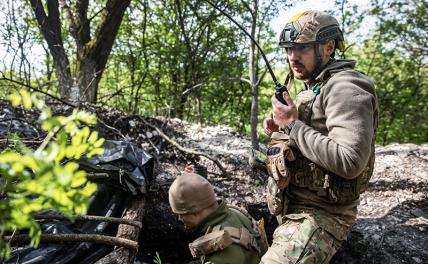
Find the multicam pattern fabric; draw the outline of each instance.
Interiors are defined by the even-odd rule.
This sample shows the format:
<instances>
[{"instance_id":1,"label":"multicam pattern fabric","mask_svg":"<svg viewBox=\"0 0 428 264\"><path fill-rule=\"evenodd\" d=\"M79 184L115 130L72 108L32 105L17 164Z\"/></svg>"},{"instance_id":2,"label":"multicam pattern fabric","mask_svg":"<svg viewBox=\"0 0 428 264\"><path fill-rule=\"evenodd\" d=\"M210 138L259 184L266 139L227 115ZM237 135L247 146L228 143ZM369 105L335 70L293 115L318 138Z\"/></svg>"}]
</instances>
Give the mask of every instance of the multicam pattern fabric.
<instances>
[{"instance_id":1,"label":"multicam pattern fabric","mask_svg":"<svg viewBox=\"0 0 428 264\"><path fill-rule=\"evenodd\" d=\"M294 263L309 264L328 263L346 236L356 217L359 194L365 189L372 173L374 158L374 137L377 124L377 100L372 81L366 76L356 71L348 69L354 67L355 61L336 61L324 70L316 80L321 84L320 91L309 90L303 91L297 99L299 117L289 135L289 144L296 156L296 161L289 167L292 177L284 195L288 198L288 212L282 212L282 223L274 232L273 243L261 260L264 264Z\"/></svg>"},{"instance_id":2,"label":"multicam pattern fabric","mask_svg":"<svg viewBox=\"0 0 428 264\"><path fill-rule=\"evenodd\" d=\"M260 263L267 264L285 264L294 263L317 264L328 263L331 258L340 246L340 241L336 239L333 235L329 233L324 229L320 227L315 219L311 214L302 213L300 214L294 214L286 215L284 223L277 228L273 235L273 243L266 253L262 258Z\"/></svg>"}]
</instances>

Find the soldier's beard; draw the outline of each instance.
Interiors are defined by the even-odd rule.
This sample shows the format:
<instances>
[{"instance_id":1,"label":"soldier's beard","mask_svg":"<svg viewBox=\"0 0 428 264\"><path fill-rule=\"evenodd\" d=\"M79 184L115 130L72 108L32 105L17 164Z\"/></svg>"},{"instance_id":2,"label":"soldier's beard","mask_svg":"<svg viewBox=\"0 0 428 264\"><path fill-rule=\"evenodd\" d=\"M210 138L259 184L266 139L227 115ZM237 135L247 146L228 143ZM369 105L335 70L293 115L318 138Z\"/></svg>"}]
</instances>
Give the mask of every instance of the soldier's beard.
<instances>
[{"instance_id":1,"label":"soldier's beard","mask_svg":"<svg viewBox=\"0 0 428 264\"><path fill-rule=\"evenodd\" d=\"M312 71L309 71L306 67L306 66L300 63L293 63L291 64L290 65L291 69L293 72L294 77L299 80L303 80L304 81L310 79L312 76Z\"/></svg>"}]
</instances>

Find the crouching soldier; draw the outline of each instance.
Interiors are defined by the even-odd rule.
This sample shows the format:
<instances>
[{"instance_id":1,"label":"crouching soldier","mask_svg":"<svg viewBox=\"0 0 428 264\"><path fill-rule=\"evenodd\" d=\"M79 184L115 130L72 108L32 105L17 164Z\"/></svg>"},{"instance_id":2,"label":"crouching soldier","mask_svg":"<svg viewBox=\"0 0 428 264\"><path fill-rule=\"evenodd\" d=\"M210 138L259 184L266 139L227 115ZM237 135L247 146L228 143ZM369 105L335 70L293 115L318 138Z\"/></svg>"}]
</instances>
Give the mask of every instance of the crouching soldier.
<instances>
[{"instance_id":1,"label":"crouching soldier","mask_svg":"<svg viewBox=\"0 0 428 264\"><path fill-rule=\"evenodd\" d=\"M178 176L169 189L169 202L173 212L178 215L178 219L185 224L188 228L196 230L201 236L188 245L192 255L201 259L194 262L197 263L243 263L248 264L260 262L260 257L263 252L259 245L262 237L257 224L246 212L241 209L227 206L224 202L217 202L215 193L211 184L204 178L198 174L190 173L184 173Z\"/></svg>"}]
</instances>

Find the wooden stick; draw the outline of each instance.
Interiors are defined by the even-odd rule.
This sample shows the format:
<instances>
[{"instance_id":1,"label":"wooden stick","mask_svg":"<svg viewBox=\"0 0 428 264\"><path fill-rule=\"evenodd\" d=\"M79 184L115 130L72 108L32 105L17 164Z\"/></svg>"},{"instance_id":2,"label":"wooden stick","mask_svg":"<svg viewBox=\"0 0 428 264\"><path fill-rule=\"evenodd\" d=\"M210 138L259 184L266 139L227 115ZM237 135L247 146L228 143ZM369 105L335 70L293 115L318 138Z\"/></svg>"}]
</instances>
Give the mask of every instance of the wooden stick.
<instances>
[{"instance_id":1,"label":"wooden stick","mask_svg":"<svg viewBox=\"0 0 428 264\"><path fill-rule=\"evenodd\" d=\"M76 220L98 221L105 222L121 224L122 224L134 226L140 228L142 227L142 223L140 222L127 219L112 217L97 216L89 215L76 215L71 217L71 218L61 215L34 215L35 220L36 219L57 220L69 220L74 218Z\"/></svg>"},{"instance_id":2,"label":"wooden stick","mask_svg":"<svg viewBox=\"0 0 428 264\"><path fill-rule=\"evenodd\" d=\"M128 264L134 263L134 260L136 255L136 251L131 250L127 248L121 247L115 247L114 251L104 257L96 262L96 264L115 264L119 263ZM146 200L144 196L135 196L131 202L123 218L135 220L142 221L145 211ZM118 238L124 238L134 240L138 240L140 228L129 226L123 225L119 225L117 235Z\"/></svg>"},{"instance_id":3,"label":"wooden stick","mask_svg":"<svg viewBox=\"0 0 428 264\"><path fill-rule=\"evenodd\" d=\"M40 238L40 243L59 242L90 242L115 246L120 246L128 248L136 252L138 249L138 242L127 239L121 238L102 235L92 234L42 234ZM26 244L30 243L31 239L28 235L24 234L19 234L12 236L5 236L4 240L13 244Z\"/></svg>"}]
</instances>

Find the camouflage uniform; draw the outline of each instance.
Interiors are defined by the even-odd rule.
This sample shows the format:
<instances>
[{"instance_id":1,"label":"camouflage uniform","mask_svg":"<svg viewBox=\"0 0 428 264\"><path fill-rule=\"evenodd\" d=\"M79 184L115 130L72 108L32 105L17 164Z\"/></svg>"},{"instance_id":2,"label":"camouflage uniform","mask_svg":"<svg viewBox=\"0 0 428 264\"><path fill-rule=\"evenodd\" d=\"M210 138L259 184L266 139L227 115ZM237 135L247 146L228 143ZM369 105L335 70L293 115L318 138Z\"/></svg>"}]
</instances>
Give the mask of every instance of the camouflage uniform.
<instances>
[{"instance_id":1,"label":"camouflage uniform","mask_svg":"<svg viewBox=\"0 0 428 264\"><path fill-rule=\"evenodd\" d=\"M374 134L377 121L377 106L373 83L365 75L352 69L356 65L354 61L339 60L331 62L317 78L319 90L315 93L309 87L297 96L296 101L299 117L289 135L289 144L297 160L290 163L291 181L284 194L288 209L278 217L282 223L274 232L272 245L262 259L262 263L328 263L346 236L356 217L360 193L363 189L372 173L374 160ZM337 155L341 147L349 147L356 153L355 160L361 166L344 170L347 156L343 153ZM328 141L334 141L340 145L335 147Z\"/></svg>"},{"instance_id":2,"label":"camouflage uniform","mask_svg":"<svg viewBox=\"0 0 428 264\"><path fill-rule=\"evenodd\" d=\"M222 230L226 227L242 228L243 227L250 231L250 233L255 234L255 232L252 228L252 222L243 214L237 210L229 208L224 202L221 202L218 209L210 215L208 216L197 230L203 235L208 233L214 229L218 229ZM240 263L244 264L259 263L260 259L259 253L254 249L247 249L236 243L232 243L226 248L201 257L199 261L195 261L190 263L207 263L212 264L231 263Z\"/></svg>"},{"instance_id":3,"label":"camouflage uniform","mask_svg":"<svg viewBox=\"0 0 428 264\"><path fill-rule=\"evenodd\" d=\"M295 15L286 25L281 35L280 46L287 48L309 43L314 45L317 68L314 72L310 81L305 83L306 89L298 94L295 101L298 117L288 131L276 132L271 136L276 146L286 145L284 155L275 151L268 166L278 186L281 181L280 173L287 180L284 188L272 188L274 195L268 195L269 210L278 217L280 223L273 235L273 242L260 263L328 263L346 236L356 217L360 194L364 191L373 172L374 160L374 145L378 114L377 99L373 82L364 74L353 69L356 61L331 59L323 67L318 45L333 39L337 48L344 50L343 37L336 19L327 14L317 11L309 11ZM278 163L278 157L285 161Z\"/></svg>"}]
</instances>

